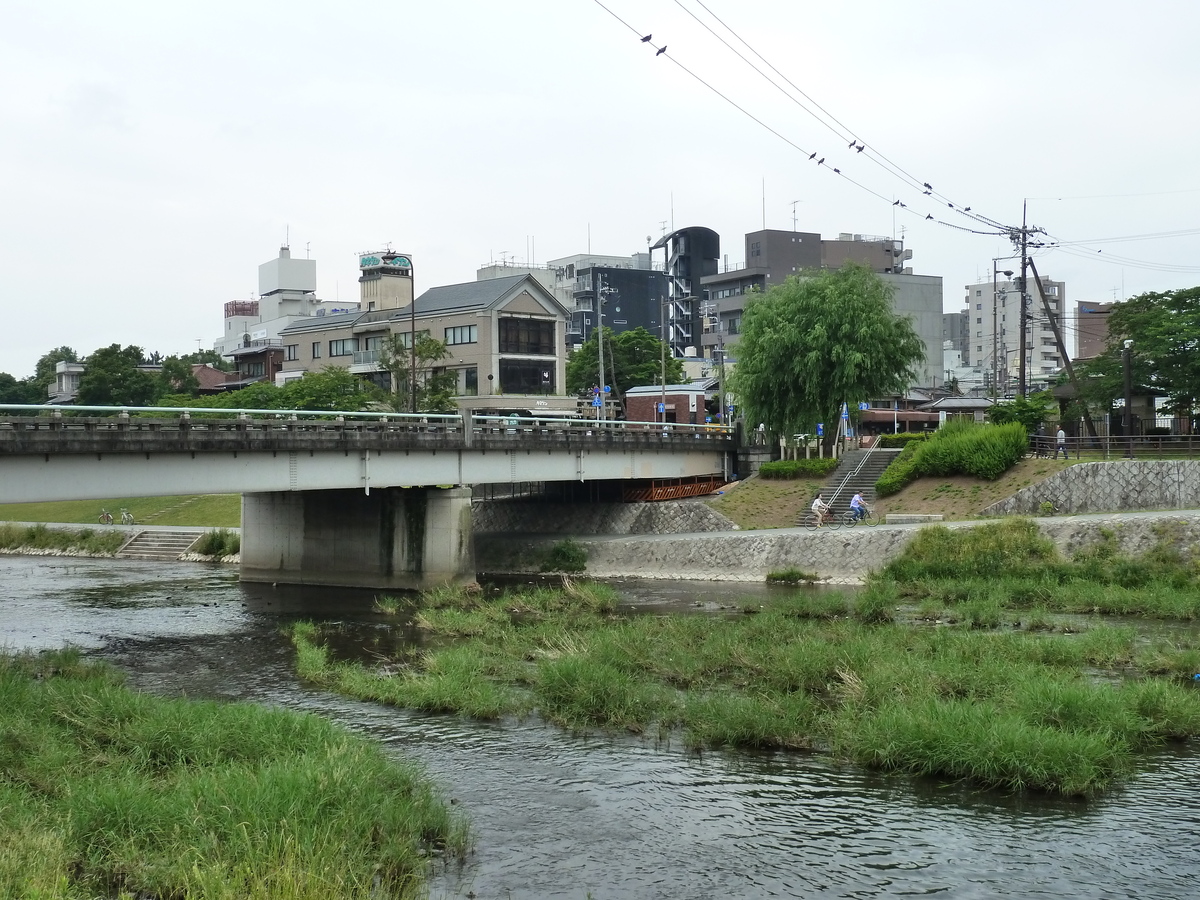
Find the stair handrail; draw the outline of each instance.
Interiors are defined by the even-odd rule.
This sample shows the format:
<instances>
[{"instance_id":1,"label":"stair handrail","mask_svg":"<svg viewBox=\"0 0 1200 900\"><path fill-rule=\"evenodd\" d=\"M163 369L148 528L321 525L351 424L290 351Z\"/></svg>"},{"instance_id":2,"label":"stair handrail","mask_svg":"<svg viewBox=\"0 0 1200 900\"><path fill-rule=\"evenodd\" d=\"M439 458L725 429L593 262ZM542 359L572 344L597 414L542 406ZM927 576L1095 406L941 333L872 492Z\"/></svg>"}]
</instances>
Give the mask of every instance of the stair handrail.
<instances>
[{"instance_id":1,"label":"stair handrail","mask_svg":"<svg viewBox=\"0 0 1200 900\"><path fill-rule=\"evenodd\" d=\"M868 448L854 470L846 475L841 481L835 490L828 503L831 509L848 481L857 476L875 451L880 448L873 446Z\"/></svg>"}]
</instances>

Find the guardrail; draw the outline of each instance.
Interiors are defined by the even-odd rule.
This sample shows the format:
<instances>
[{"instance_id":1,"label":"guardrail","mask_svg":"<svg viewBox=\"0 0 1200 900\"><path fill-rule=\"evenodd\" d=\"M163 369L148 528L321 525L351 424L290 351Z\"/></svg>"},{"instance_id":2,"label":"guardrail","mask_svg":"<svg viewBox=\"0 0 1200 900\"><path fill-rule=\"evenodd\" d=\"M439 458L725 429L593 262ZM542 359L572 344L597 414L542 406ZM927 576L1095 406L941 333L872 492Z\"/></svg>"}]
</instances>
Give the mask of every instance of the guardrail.
<instances>
[{"instance_id":1,"label":"guardrail","mask_svg":"<svg viewBox=\"0 0 1200 900\"><path fill-rule=\"evenodd\" d=\"M1094 438L1086 436L1067 437L1064 444L1065 450L1058 450L1059 444L1054 435L1031 435L1029 445L1029 455L1048 458L1064 453L1068 458L1102 460L1144 456L1150 458L1200 458L1200 435L1176 434L1172 435L1136 435L1129 437L1118 435L1101 435Z\"/></svg>"}]
</instances>

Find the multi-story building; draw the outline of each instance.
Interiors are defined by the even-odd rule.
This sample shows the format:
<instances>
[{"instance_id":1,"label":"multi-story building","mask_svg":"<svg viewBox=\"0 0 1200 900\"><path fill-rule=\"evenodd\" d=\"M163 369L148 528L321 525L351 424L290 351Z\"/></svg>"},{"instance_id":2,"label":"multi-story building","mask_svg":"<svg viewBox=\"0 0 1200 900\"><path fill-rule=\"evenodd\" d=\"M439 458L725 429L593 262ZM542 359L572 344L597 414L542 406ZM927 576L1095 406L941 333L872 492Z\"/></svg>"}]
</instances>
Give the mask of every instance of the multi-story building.
<instances>
[{"instance_id":1,"label":"multi-story building","mask_svg":"<svg viewBox=\"0 0 1200 900\"><path fill-rule=\"evenodd\" d=\"M968 320L968 348L970 361L984 370L990 385L994 380L999 394L1010 394L1019 388L1021 334L1021 295L1019 282L1007 279L995 282L995 292L992 281L966 285L966 312ZM1064 364L1050 322L1031 276L1028 281L1031 290L1026 296L1026 380L1030 390L1041 389L1050 384ZM1066 284L1043 277L1042 281L1051 312L1061 324L1066 305Z\"/></svg>"},{"instance_id":2,"label":"multi-story building","mask_svg":"<svg viewBox=\"0 0 1200 900\"><path fill-rule=\"evenodd\" d=\"M389 335L399 334L405 346L412 346L414 329L446 342L451 355L440 369L456 374L459 405L465 409L520 408L574 412L577 400L561 396L565 379L565 340L568 312L533 275L524 274L432 288L413 299L412 266L407 254L365 254L360 260L361 312L296 320L280 333L285 357L280 382L331 365L345 367L389 389L392 375L380 364L380 346Z\"/></svg>"},{"instance_id":3,"label":"multi-story building","mask_svg":"<svg viewBox=\"0 0 1200 900\"><path fill-rule=\"evenodd\" d=\"M957 365L968 366L972 363L969 348L969 318L967 310L951 313L944 313L942 317L942 334L943 342L949 342L950 348L959 354Z\"/></svg>"},{"instance_id":4,"label":"multi-story building","mask_svg":"<svg viewBox=\"0 0 1200 900\"><path fill-rule=\"evenodd\" d=\"M720 238L716 232L706 227L692 226L665 235L650 247L651 255L656 250L663 249L666 255L664 270L667 277L667 288L663 330L670 350L677 357L695 357L700 355L704 318L704 279L717 273L720 254Z\"/></svg>"},{"instance_id":5,"label":"multi-story building","mask_svg":"<svg viewBox=\"0 0 1200 900\"><path fill-rule=\"evenodd\" d=\"M357 311L358 303L321 301L316 296L316 259L292 259L289 247L280 247L278 257L258 266L258 299L228 301L224 306L224 333L213 344L213 349L223 355L230 355L235 348L279 347L279 331L298 320L306 317L333 315Z\"/></svg>"},{"instance_id":6,"label":"multi-story building","mask_svg":"<svg viewBox=\"0 0 1200 900\"><path fill-rule=\"evenodd\" d=\"M1101 355L1106 350L1109 336L1108 317L1116 303L1094 303L1081 301L1076 304L1076 329L1077 343L1076 358L1085 359Z\"/></svg>"}]
</instances>

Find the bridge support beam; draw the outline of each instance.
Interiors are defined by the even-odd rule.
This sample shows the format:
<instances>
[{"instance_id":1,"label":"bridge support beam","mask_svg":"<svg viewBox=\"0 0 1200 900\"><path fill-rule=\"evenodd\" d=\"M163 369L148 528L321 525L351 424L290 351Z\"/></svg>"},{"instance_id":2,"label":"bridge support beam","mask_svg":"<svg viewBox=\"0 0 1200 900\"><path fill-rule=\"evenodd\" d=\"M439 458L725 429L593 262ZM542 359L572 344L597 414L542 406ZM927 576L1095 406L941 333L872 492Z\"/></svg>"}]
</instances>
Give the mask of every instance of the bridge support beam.
<instances>
[{"instance_id":1,"label":"bridge support beam","mask_svg":"<svg viewBox=\"0 0 1200 900\"><path fill-rule=\"evenodd\" d=\"M475 578L471 540L471 489L419 487L374 489L369 495L360 490L332 490L243 494L242 507L241 578L247 581L405 589L418 589Z\"/></svg>"}]
</instances>

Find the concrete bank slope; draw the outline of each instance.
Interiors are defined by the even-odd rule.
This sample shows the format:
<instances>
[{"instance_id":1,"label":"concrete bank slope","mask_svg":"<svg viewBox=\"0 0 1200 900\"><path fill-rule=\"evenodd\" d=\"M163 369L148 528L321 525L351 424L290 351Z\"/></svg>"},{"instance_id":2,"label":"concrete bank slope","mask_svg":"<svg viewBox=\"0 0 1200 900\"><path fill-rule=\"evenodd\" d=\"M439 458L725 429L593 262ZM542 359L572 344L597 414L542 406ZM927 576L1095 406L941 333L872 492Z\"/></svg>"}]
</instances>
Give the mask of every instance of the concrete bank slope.
<instances>
[{"instance_id":1,"label":"concrete bank slope","mask_svg":"<svg viewBox=\"0 0 1200 900\"><path fill-rule=\"evenodd\" d=\"M899 554L922 526L915 524L816 530L792 529L668 535L580 536L574 539L588 551L587 575L600 577L762 582L769 572L793 567L832 581L858 581ZM1066 556L1085 547L1112 538L1123 553L1137 554L1150 550L1162 537L1188 550L1200 543L1200 510L1036 518L1035 522ZM527 574L537 572L543 557L563 535L518 535L482 534L475 536L476 565L481 574ZM989 520L945 523L947 528L968 528L987 524Z\"/></svg>"}]
</instances>

